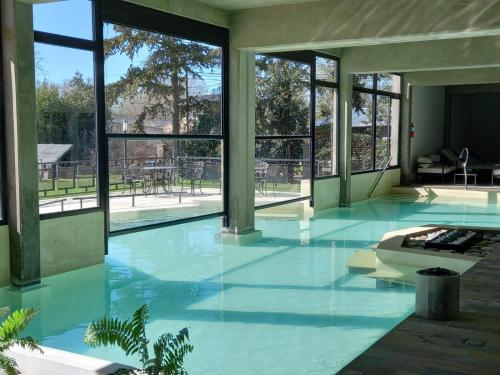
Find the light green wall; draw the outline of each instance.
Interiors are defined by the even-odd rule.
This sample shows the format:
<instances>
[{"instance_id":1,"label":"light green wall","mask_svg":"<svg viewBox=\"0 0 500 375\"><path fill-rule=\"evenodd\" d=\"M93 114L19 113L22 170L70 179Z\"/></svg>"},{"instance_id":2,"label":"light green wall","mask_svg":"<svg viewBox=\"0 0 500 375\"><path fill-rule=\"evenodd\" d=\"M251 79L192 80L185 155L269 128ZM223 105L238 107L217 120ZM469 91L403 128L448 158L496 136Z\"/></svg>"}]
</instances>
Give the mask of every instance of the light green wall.
<instances>
[{"instance_id":1,"label":"light green wall","mask_svg":"<svg viewBox=\"0 0 500 375\"><path fill-rule=\"evenodd\" d=\"M318 211L329 208L338 207L339 203L340 185L340 178L331 178L327 179L317 180L314 183L314 210Z\"/></svg>"},{"instance_id":2,"label":"light green wall","mask_svg":"<svg viewBox=\"0 0 500 375\"><path fill-rule=\"evenodd\" d=\"M104 261L104 213L100 212L89 213L52 219L41 220L40 227L41 269L43 277L101 263Z\"/></svg>"},{"instance_id":3,"label":"light green wall","mask_svg":"<svg viewBox=\"0 0 500 375\"><path fill-rule=\"evenodd\" d=\"M291 48L300 49L341 47L382 43L397 43L411 41L491 35L497 34L500 27L500 1L468 0L464 6L464 0L407 0L403 1L387 0L329 0L292 5L238 11L231 14L231 27L236 47L259 48Z\"/></svg>"},{"instance_id":4,"label":"light green wall","mask_svg":"<svg viewBox=\"0 0 500 375\"><path fill-rule=\"evenodd\" d=\"M2 225L4 226L0 226L0 287L8 286L10 282L10 270L9 247L9 230L7 225Z\"/></svg>"},{"instance_id":5,"label":"light green wall","mask_svg":"<svg viewBox=\"0 0 500 375\"><path fill-rule=\"evenodd\" d=\"M364 200L368 198L367 195L377 175L377 171L372 173L352 174L351 197L352 202ZM398 186L400 183L400 169L389 169L384 174L373 194L372 197L380 196L389 194L393 186Z\"/></svg>"},{"instance_id":6,"label":"light green wall","mask_svg":"<svg viewBox=\"0 0 500 375\"><path fill-rule=\"evenodd\" d=\"M177 15L227 28L229 25L229 14L221 9L204 4L194 0L127 0L127 1Z\"/></svg>"},{"instance_id":7,"label":"light green wall","mask_svg":"<svg viewBox=\"0 0 500 375\"><path fill-rule=\"evenodd\" d=\"M500 68L482 68L468 69L440 70L432 71L412 72L405 74L405 78L413 84L420 86L437 86L460 85L466 85L490 83L496 83L500 82Z\"/></svg>"},{"instance_id":8,"label":"light green wall","mask_svg":"<svg viewBox=\"0 0 500 375\"><path fill-rule=\"evenodd\" d=\"M444 123L445 101L445 91L444 87L434 87L414 86L412 92L412 121L415 125L416 129L416 136L411 139L411 167L414 169L417 158L421 156L440 152L443 146Z\"/></svg>"},{"instance_id":9,"label":"light green wall","mask_svg":"<svg viewBox=\"0 0 500 375\"><path fill-rule=\"evenodd\" d=\"M314 210L318 211L339 206L340 182L340 178L334 178L330 179L316 180L314 186L315 195L314 198ZM354 174L351 178L351 198L353 202L367 199L367 195L376 177L377 172L372 173ZM386 171L374 192L372 197L380 196L390 194L392 187L400 185L400 169L391 169Z\"/></svg>"}]
</instances>

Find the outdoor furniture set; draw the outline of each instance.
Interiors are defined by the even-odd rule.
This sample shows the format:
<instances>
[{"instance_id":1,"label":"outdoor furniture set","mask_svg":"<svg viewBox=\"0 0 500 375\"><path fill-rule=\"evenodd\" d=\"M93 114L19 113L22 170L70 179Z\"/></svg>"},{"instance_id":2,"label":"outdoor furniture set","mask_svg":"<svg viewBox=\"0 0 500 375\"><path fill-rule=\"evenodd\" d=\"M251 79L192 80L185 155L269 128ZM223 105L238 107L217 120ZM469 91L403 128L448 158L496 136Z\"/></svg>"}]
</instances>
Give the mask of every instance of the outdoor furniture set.
<instances>
[{"instance_id":1,"label":"outdoor furniture set","mask_svg":"<svg viewBox=\"0 0 500 375\"><path fill-rule=\"evenodd\" d=\"M160 188L166 193L173 193L172 186L177 183L181 185L181 194L184 190L185 183L189 183L191 195L195 195L195 187L197 186L203 195L202 182L204 179L206 163L202 161L180 160L176 165L165 165L157 164L153 161L145 161L142 165L137 163L122 166L122 182L129 186L129 192L135 194L139 187L145 195L152 193L156 194L160 193Z\"/></svg>"}]
</instances>

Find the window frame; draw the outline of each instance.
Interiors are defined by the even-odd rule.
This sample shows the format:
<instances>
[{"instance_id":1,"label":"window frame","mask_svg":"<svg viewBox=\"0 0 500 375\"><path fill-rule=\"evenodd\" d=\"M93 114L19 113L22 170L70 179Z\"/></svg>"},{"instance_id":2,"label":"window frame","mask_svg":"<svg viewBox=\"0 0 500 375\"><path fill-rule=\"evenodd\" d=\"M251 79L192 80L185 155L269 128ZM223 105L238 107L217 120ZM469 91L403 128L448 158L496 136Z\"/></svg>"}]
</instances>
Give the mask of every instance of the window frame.
<instances>
[{"instance_id":1,"label":"window frame","mask_svg":"<svg viewBox=\"0 0 500 375\"><path fill-rule=\"evenodd\" d=\"M92 40L34 30L34 42L90 51L94 53L94 82L95 100L97 184L96 183L97 207L40 214L40 220L98 212L104 212L105 218L106 255L107 253L107 238L112 236L180 224L215 217L222 217L223 225L227 227L229 211L229 51L229 30L225 28L120 0L92 0ZM109 179L108 140L132 138L130 134L114 134L106 132L105 103L104 45L103 28L105 22L147 30L216 46L222 48L222 57L221 76L222 84L221 107L221 133L217 135L197 135L183 134L175 135L141 134L142 139L183 139L187 140L206 139L222 140L223 211L217 213L139 226L133 228L110 231L109 192Z\"/></svg>"},{"instance_id":2,"label":"window frame","mask_svg":"<svg viewBox=\"0 0 500 375\"><path fill-rule=\"evenodd\" d=\"M371 95L373 105L371 123L373 137L372 138L371 152L372 154L372 165L370 169L359 171L351 171L351 175L370 173L377 172L382 170L385 168L376 168L376 150L377 134L376 130L377 124L376 120L377 112L377 98L380 96L391 97L389 98L399 100L400 106L398 118L398 135L397 139L398 145L398 150L397 154L398 160L396 165L389 165L386 169L400 169L401 149L400 144L401 138L402 116L402 108L403 104L402 97L402 90L404 86L404 76L399 73L388 73L400 77L400 92L396 93L391 91L378 89L378 73L372 74L373 84L373 88L369 88L353 85L352 91ZM351 143L352 141L352 133L351 135Z\"/></svg>"},{"instance_id":3,"label":"window frame","mask_svg":"<svg viewBox=\"0 0 500 375\"><path fill-rule=\"evenodd\" d=\"M335 147L337 167L336 168L337 173L325 176L316 176L315 170L316 164L316 87L332 88L337 91L336 100L336 106L338 111L340 104L339 94L341 61L339 57L321 52L312 50L285 52L267 53L261 53L261 55L307 64L310 68L310 117L309 121L310 125L310 129L309 134L299 135L255 135L255 143L259 140L288 139L300 139L309 140L310 145L309 149L310 155L310 175L308 176L310 181L310 195L262 205L256 206L254 201L254 209L257 210L269 208L281 205L307 200L310 202L310 207L314 207L314 185L316 180L324 180L328 179L339 178L339 172L338 163L340 155L339 145L340 141L338 136L340 128L340 119L337 113L335 117L335 121L333 125L337 134ZM320 80L316 78L316 57L327 58L335 61L337 68L335 82Z\"/></svg>"},{"instance_id":4,"label":"window frame","mask_svg":"<svg viewBox=\"0 0 500 375\"><path fill-rule=\"evenodd\" d=\"M102 166L105 179L103 183L107 195L106 202L109 206L108 173L109 166L108 153L108 141L113 140L137 139L150 140L218 140L222 142L222 176L223 180L222 189L222 211L208 214L128 228L110 231L109 207L106 211L106 217L108 237L196 221L211 218L222 217L223 225L227 227L229 211L229 73L229 29L213 25L119 0L106 0L98 11L100 15L96 27L100 57L99 86L100 96L102 101L99 105L103 108L105 104L104 63L103 45L104 41L103 32L104 23L108 23L131 27L197 42L204 43L221 48L222 52L221 77L222 86L221 105L221 133L216 135L180 134L140 134L107 133L105 114L103 110L100 120L102 125L100 130L102 139Z\"/></svg>"},{"instance_id":5,"label":"window frame","mask_svg":"<svg viewBox=\"0 0 500 375\"><path fill-rule=\"evenodd\" d=\"M39 43L58 47L74 49L91 52L93 53L93 63L94 79L93 79L95 99L95 112L96 146L96 195L97 205L94 207L82 208L73 210L39 214L41 220L71 216L95 212L101 212L107 208L104 197L105 195L102 190L101 181L103 177L100 170L100 165L102 162L102 156L100 148L100 137L99 112L105 110L99 106L97 84L98 86L98 77L97 73L98 67L98 61L97 57L99 49L99 45L96 39L96 17L98 5L99 0L94 0L91 2L92 10L92 25L93 35L92 39L86 39L36 30L33 31L34 35L34 44Z\"/></svg>"}]
</instances>

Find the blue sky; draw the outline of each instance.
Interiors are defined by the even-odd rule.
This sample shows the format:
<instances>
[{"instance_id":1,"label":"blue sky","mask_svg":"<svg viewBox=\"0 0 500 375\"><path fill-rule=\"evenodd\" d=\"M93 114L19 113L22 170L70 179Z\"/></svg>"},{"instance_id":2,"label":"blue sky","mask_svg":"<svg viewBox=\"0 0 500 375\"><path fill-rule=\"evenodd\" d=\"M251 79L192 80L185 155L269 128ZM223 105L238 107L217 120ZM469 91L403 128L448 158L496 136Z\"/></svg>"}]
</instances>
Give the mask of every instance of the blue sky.
<instances>
[{"instance_id":1,"label":"blue sky","mask_svg":"<svg viewBox=\"0 0 500 375\"><path fill-rule=\"evenodd\" d=\"M34 30L42 31L86 39L92 39L92 9L90 0L68 0L63 1L33 5L33 16ZM86 78L93 79L93 56L92 52L48 45L37 43L35 47L35 56L37 63L36 80L41 81L45 79L51 82L61 83L70 79L77 70ZM126 56L115 55L107 59L105 66L106 83L116 81L125 73L131 62ZM208 90L212 92L220 83L220 71L211 72L207 71L202 74ZM134 65L140 64L148 51L144 50L133 61ZM104 37L111 36L113 31L111 26L105 26Z\"/></svg>"}]
</instances>

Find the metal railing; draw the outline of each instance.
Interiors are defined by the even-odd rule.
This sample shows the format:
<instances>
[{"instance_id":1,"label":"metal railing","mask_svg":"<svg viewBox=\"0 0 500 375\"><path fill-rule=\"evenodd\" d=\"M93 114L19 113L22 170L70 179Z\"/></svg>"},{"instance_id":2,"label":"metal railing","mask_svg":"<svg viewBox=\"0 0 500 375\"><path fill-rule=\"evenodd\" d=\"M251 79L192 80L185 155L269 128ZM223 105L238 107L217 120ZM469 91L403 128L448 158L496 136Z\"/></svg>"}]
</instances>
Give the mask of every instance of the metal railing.
<instances>
[{"instance_id":1,"label":"metal railing","mask_svg":"<svg viewBox=\"0 0 500 375\"><path fill-rule=\"evenodd\" d=\"M197 181L197 186L204 189L214 187L218 189L218 194L222 194L222 182L223 170L222 157L207 157L179 156L175 158L148 157L114 159L109 161L109 190L120 194L110 194L110 199L130 197L132 206L135 207L137 197L151 195L172 195L182 202L183 194L187 194L189 189L189 181L186 181L182 171L183 165L198 162L203 162L203 173ZM65 205L71 199L79 202L78 206L82 210L85 201L95 199L97 178L97 167L95 162L87 160L79 161L62 161L54 163L39 163L38 169L39 183L39 192L45 199L41 201L39 206L43 207L57 204L61 204L61 211L64 211ZM149 166L174 166L170 182L176 189L168 189L154 188L146 192L140 188L130 187L126 171L132 167L142 169L145 178ZM275 182L286 184L299 184L301 180L308 178L310 167L310 159L260 158L270 165L278 164L283 172ZM148 183L155 184L161 184L161 182L155 181L156 177L148 176Z\"/></svg>"},{"instance_id":2,"label":"metal railing","mask_svg":"<svg viewBox=\"0 0 500 375\"><path fill-rule=\"evenodd\" d=\"M392 159L392 156L388 156L384 161L383 167L382 169L378 171L377 175L368 193L367 198L369 199L378 185L385 172L389 166Z\"/></svg>"}]
</instances>

